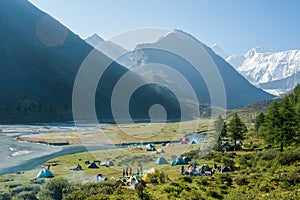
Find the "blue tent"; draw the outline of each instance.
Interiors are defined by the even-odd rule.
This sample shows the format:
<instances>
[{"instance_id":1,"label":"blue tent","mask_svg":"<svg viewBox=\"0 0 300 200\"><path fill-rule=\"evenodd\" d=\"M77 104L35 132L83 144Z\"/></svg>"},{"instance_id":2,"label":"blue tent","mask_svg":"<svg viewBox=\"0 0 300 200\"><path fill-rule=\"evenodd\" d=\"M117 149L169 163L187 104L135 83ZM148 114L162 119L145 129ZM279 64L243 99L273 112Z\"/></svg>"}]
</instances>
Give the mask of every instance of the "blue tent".
<instances>
[{"instance_id":1,"label":"blue tent","mask_svg":"<svg viewBox=\"0 0 300 200\"><path fill-rule=\"evenodd\" d=\"M168 163L165 158L161 157L160 157L156 160L155 164L168 164Z\"/></svg>"},{"instance_id":2,"label":"blue tent","mask_svg":"<svg viewBox=\"0 0 300 200\"><path fill-rule=\"evenodd\" d=\"M51 171L47 169L44 169L40 170L40 171L37 176L37 178L49 178L54 177Z\"/></svg>"}]
</instances>

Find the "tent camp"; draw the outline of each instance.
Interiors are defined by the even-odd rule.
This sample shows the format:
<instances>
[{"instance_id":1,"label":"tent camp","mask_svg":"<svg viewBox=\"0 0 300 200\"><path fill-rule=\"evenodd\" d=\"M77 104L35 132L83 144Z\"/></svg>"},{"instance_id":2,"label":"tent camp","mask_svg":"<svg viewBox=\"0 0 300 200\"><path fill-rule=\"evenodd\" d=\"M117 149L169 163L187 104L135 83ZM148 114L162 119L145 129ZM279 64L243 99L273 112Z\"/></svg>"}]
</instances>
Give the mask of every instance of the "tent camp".
<instances>
[{"instance_id":1,"label":"tent camp","mask_svg":"<svg viewBox=\"0 0 300 200\"><path fill-rule=\"evenodd\" d=\"M44 169L40 170L41 171L37 174L37 178L49 178L54 177L51 171L47 169Z\"/></svg>"},{"instance_id":2,"label":"tent camp","mask_svg":"<svg viewBox=\"0 0 300 200\"><path fill-rule=\"evenodd\" d=\"M148 175L151 174L159 174L160 172L160 171L154 168L150 168L152 169L145 170L143 171L143 175L141 177L142 180L146 182L149 182L149 178Z\"/></svg>"},{"instance_id":3,"label":"tent camp","mask_svg":"<svg viewBox=\"0 0 300 200\"><path fill-rule=\"evenodd\" d=\"M87 167L90 168L100 168L93 162Z\"/></svg>"},{"instance_id":4,"label":"tent camp","mask_svg":"<svg viewBox=\"0 0 300 200\"><path fill-rule=\"evenodd\" d=\"M177 158L173 160L171 164L173 165L171 166L186 164L188 163L182 158Z\"/></svg>"},{"instance_id":5,"label":"tent camp","mask_svg":"<svg viewBox=\"0 0 300 200\"><path fill-rule=\"evenodd\" d=\"M165 158L161 157L160 157L156 160L155 164L168 164L168 163Z\"/></svg>"}]
</instances>

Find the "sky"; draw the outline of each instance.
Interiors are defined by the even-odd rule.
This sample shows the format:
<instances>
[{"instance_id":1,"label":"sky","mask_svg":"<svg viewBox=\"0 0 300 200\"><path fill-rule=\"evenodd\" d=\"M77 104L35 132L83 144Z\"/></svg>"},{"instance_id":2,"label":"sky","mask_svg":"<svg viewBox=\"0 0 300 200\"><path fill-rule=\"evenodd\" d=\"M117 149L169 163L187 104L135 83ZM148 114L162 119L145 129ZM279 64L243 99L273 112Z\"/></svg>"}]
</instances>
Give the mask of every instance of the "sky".
<instances>
[{"instance_id":1,"label":"sky","mask_svg":"<svg viewBox=\"0 0 300 200\"><path fill-rule=\"evenodd\" d=\"M259 46L277 51L296 49L300 50L300 14L299 10L300 6L300 1L296 0L184 0L82 0L28 0L42 10L48 13L70 29L84 39L95 33L107 40L118 34L135 29L147 27L154 27L170 29L179 29L191 34L201 41L209 46L216 44L228 54L241 54L245 53L250 49Z\"/></svg>"}]
</instances>

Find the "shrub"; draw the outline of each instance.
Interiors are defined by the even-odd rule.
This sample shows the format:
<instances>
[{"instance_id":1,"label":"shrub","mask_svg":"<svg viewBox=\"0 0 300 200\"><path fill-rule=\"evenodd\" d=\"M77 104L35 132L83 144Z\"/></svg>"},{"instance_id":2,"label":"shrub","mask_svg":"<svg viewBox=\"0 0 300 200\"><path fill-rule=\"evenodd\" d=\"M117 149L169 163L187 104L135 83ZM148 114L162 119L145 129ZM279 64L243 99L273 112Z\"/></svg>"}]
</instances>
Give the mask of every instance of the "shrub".
<instances>
[{"instance_id":1,"label":"shrub","mask_svg":"<svg viewBox=\"0 0 300 200\"><path fill-rule=\"evenodd\" d=\"M273 160L275 159L277 155L277 151L273 149L271 150L266 150L268 151L258 153L257 157L261 158L260 159L260 160L269 161Z\"/></svg>"},{"instance_id":2,"label":"shrub","mask_svg":"<svg viewBox=\"0 0 300 200\"><path fill-rule=\"evenodd\" d=\"M63 196L63 193L67 192L67 189L70 188L70 185L66 179L60 178L59 179L55 179L51 180L45 184L43 190L41 190L38 194L39 199L48 199L61 200Z\"/></svg>"},{"instance_id":3,"label":"shrub","mask_svg":"<svg viewBox=\"0 0 300 200\"><path fill-rule=\"evenodd\" d=\"M18 193L18 194L13 196L12 199L13 200L38 200L37 196L36 198L36 193L33 191L23 191L25 192Z\"/></svg>"},{"instance_id":4,"label":"shrub","mask_svg":"<svg viewBox=\"0 0 300 200\"><path fill-rule=\"evenodd\" d=\"M36 185L27 185L23 186L20 186L11 190L10 192L12 196L14 196L20 193L25 192L34 192L32 193L37 194L40 190L40 186Z\"/></svg>"},{"instance_id":5,"label":"shrub","mask_svg":"<svg viewBox=\"0 0 300 200\"><path fill-rule=\"evenodd\" d=\"M232 169L234 169L234 164L235 164L233 160L228 158L223 158L222 161L225 166L228 166Z\"/></svg>"},{"instance_id":6,"label":"shrub","mask_svg":"<svg viewBox=\"0 0 300 200\"><path fill-rule=\"evenodd\" d=\"M192 183L193 182L193 178L189 176L183 176L178 179L178 180L182 182Z\"/></svg>"},{"instance_id":7,"label":"shrub","mask_svg":"<svg viewBox=\"0 0 300 200\"><path fill-rule=\"evenodd\" d=\"M283 152L279 154L278 163L281 165L290 165L298 161L300 161L300 156L299 152L290 151L288 152Z\"/></svg>"},{"instance_id":8,"label":"shrub","mask_svg":"<svg viewBox=\"0 0 300 200\"><path fill-rule=\"evenodd\" d=\"M217 183L222 184L224 184L228 186L231 186L233 181L232 182L232 178L227 174L219 174L221 175L217 176Z\"/></svg>"},{"instance_id":9,"label":"shrub","mask_svg":"<svg viewBox=\"0 0 300 200\"><path fill-rule=\"evenodd\" d=\"M11 200L11 194L7 193L0 193L0 199L3 200Z\"/></svg>"},{"instance_id":10,"label":"shrub","mask_svg":"<svg viewBox=\"0 0 300 200\"><path fill-rule=\"evenodd\" d=\"M249 181L244 177L240 177L239 179L238 177L236 181L235 181L237 185L248 185L249 183Z\"/></svg>"}]
</instances>

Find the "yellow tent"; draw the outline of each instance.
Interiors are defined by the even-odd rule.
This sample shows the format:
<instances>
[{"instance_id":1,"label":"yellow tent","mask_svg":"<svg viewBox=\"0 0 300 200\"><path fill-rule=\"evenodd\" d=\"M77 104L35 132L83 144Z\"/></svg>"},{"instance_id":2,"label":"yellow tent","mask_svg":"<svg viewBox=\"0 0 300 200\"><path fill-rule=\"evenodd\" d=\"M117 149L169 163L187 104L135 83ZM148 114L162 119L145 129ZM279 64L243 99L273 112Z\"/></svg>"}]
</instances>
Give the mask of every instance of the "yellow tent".
<instances>
[{"instance_id":1,"label":"yellow tent","mask_svg":"<svg viewBox=\"0 0 300 200\"><path fill-rule=\"evenodd\" d=\"M146 171L143 175L142 173L141 179L145 181L145 182L149 182L149 178L148 175L151 174L159 174L160 172L158 169L152 168L148 170L146 170Z\"/></svg>"}]
</instances>

